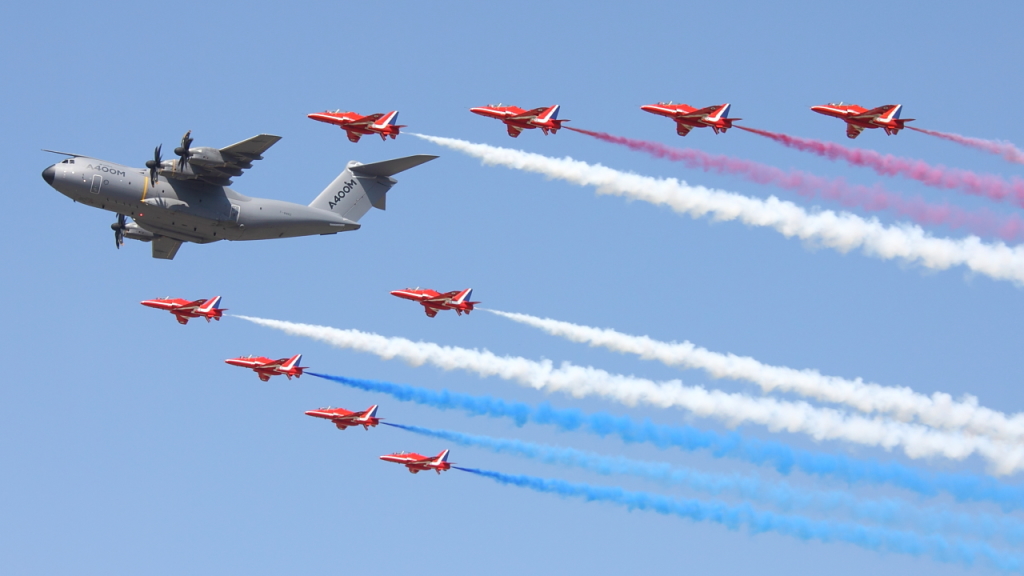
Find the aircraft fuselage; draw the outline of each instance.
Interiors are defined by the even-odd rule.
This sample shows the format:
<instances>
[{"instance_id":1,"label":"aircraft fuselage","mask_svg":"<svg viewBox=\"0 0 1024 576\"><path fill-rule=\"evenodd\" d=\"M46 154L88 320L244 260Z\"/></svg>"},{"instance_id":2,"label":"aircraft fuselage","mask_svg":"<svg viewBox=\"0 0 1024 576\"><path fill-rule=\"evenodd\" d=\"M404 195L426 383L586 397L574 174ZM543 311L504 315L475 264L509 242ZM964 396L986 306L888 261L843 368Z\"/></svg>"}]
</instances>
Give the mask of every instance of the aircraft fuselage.
<instances>
[{"instance_id":1,"label":"aircraft fuselage","mask_svg":"<svg viewBox=\"0 0 1024 576\"><path fill-rule=\"evenodd\" d=\"M141 240L149 240L159 236L200 244L224 240L254 240L328 234L357 229L359 225L330 211L278 200L246 197L229 188L200 181L160 177L155 185L151 185L147 170L91 158L78 156L53 165L43 171L43 178L56 190L77 202L131 217L142 230L130 231L125 236Z\"/></svg>"}]
</instances>

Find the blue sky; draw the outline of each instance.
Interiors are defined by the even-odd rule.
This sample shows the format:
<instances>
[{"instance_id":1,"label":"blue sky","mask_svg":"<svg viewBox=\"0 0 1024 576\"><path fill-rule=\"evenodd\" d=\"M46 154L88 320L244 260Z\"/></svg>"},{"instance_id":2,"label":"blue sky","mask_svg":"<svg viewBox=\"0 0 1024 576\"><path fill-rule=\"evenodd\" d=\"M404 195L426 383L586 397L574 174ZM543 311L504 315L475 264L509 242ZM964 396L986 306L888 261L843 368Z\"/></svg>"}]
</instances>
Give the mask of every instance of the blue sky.
<instances>
[{"instance_id":1,"label":"blue sky","mask_svg":"<svg viewBox=\"0 0 1024 576\"><path fill-rule=\"evenodd\" d=\"M375 402L389 421L556 444L713 471L778 475L746 464L425 408L355 391L311 377L265 383L222 360L247 353L281 357L300 352L316 371L630 415L724 431L725 425L676 410L628 409L611 403L538 393L506 382L343 351L238 321L180 326L169 316L137 305L140 300L168 295L202 299L219 293L232 313L322 324L558 361L754 394L758 388L569 343L488 314L424 316L418 306L387 295L389 290L415 285L450 290L471 286L485 306L696 344L769 362L932 392L978 395L982 404L1009 413L1021 412L1021 288L955 269L939 272L804 245L769 230L700 220L480 162L408 136L350 144L340 130L304 118L308 112L339 108L368 113L398 109L407 130L563 156L760 197L785 193L724 176L695 172L566 131L547 138L533 130L512 141L499 123L470 114L467 108L499 101L529 107L559 103L570 125L731 155L871 185L876 175L803 154L737 130L720 136L701 129L680 140L669 121L639 111L639 105L669 99L702 106L728 101L746 125L847 144L841 122L814 114L807 107L839 99L871 106L898 101L920 127L1024 143L1016 56L1024 52L1020 3L995 2L968 9L956 2L858 3L574 4L289 3L275 8L249 4L17 3L0 8L1 98L7 217L2 237L5 371L0 393L0 571L11 574L233 573L276 574L301 570L476 573L658 571L718 574L889 573L937 575L996 571L745 531L530 492L455 472L413 476L376 457L399 449L435 453L447 445L391 428L340 431L301 412L328 404L361 409ZM370 162L419 152L441 158L401 175L384 211L367 214L359 231L327 237L183 246L173 262L152 260L148 245L132 241L115 251L108 213L71 203L38 176L56 157L39 150L51 147L141 167L157 143L171 149L189 128L198 145L222 147L262 132L284 137L232 187L244 194L308 204L351 159ZM851 145L1012 177L1022 170L1000 159L909 131L892 138L871 130ZM451 460L475 467L688 496L686 492L627 478L609 478L454 446ZM927 470L985 472L983 461L910 461L897 454L745 426L741 433L817 450L913 464ZM889 189L979 208L984 202L891 179ZM1003 513L990 505L958 505L940 498L925 502L967 512ZM914 498L895 489L857 486L857 496ZM789 481L814 489L848 487L795 474Z\"/></svg>"}]
</instances>

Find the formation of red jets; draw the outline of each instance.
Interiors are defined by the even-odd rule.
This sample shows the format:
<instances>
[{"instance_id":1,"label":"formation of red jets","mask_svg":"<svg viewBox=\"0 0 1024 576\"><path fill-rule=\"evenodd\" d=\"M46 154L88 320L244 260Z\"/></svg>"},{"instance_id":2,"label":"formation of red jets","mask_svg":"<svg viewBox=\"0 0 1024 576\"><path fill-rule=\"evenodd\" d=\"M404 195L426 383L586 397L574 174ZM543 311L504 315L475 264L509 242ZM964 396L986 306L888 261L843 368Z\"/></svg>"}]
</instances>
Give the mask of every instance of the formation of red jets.
<instances>
[{"instance_id":1,"label":"formation of red jets","mask_svg":"<svg viewBox=\"0 0 1024 576\"><path fill-rule=\"evenodd\" d=\"M857 137L863 130L881 128L889 135L896 135L911 119L900 119L902 105L890 104L871 109L841 102L810 107L812 111L842 119L847 123L847 136L852 139ZM679 136L685 136L694 128L711 127L716 134L726 132L740 118L729 118L730 104L726 103L698 109L687 104L677 104L670 101L640 106L641 110L670 118L676 123L676 131ZM523 130L539 129L545 134L555 134L567 120L558 118L560 105L528 109L497 104L470 108L472 113L499 120L505 124L509 137L518 137ZM365 115L337 110L308 114L309 118L338 126L346 132L350 141L357 143L362 135L377 134L384 140L388 137L395 139L403 126L397 125L398 111Z\"/></svg>"},{"instance_id":2,"label":"formation of red jets","mask_svg":"<svg viewBox=\"0 0 1024 576\"><path fill-rule=\"evenodd\" d=\"M423 305L428 317L434 317L439 310L455 310L458 315L468 314L478 302L470 301L472 289L440 293L433 290L416 288L392 291L393 295L416 301ZM205 318L208 322L212 319L219 321L226 309L220 308L221 296L216 296L210 299L190 300L168 297L141 301L141 305L167 311L174 315L180 324L186 325L191 318ZM267 382L274 376L283 375L290 379L300 377L308 367L300 366L302 354L276 360L263 356L244 356L226 359L227 364L253 370L261 381ZM328 420L341 430L360 425L367 430L380 424L381 419L376 416L379 405L373 405L362 411L352 411L342 408L329 407L306 411L305 415ZM445 449L433 458L412 452L398 452L381 456L381 460L402 464L412 473L433 470L438 474L451 468L452 464L448 462L449 450Z\"/></svg>"}]
</instances>

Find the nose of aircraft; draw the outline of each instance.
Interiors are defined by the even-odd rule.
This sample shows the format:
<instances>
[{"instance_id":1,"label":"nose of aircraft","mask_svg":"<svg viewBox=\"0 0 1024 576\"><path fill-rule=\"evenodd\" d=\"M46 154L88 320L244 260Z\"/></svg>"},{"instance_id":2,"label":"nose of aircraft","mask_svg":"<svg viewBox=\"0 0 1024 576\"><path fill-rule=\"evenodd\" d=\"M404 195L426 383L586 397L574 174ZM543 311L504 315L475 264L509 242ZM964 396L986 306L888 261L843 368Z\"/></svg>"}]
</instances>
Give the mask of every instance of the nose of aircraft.
<instances>
[{"instance_id":1,"label":"nose of aircraft","mask_svg":"<svg viewBox=\"0 0 1024 576\"><path fill-rule=\"evenodd\" d=\"M55 177L55 167L52 165L45 169L42 173L42 177L48 185L52 185Z\"/></svg>"}]
</instances>

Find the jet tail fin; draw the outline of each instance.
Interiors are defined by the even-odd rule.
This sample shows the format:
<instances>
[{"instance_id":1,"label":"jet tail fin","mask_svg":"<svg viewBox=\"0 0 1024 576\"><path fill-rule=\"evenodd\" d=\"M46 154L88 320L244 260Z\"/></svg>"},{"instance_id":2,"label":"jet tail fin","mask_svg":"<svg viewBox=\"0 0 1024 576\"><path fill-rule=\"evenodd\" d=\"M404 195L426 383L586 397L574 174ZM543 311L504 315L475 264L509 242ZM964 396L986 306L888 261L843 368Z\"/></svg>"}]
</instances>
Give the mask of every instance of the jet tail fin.
<instances>
[{"instance_id":1,"label":"jet tail fin","mask_svg":"<svg viewBox=\"0 0 1024 576\"><path fill-rule=\"evenodd\" d=\"M301 362L302 354L298 354L288 359L289 360L280 366L285 370L289 370L295 367Z\"/></svg>"},{"instance_id":2,"label":"jet tail fin","mask_svg":"<svg viewBox=\"0 0 1024 576\"><path fill-rule=\"evenodd\" d=\"M382 129L388 126L395 126L397 123L398 111L393 111L386 114L373 123L374 128Z\"/></svg>"},{"instance_id":3,"label":"jet tail fin","mask_svg":"<svg viewBox=\"0 0 1024 576\"><path fill-rule=\"evenodd\" d=\"M715 120L724 119L728 118L731 107L731 104L727 103L720 106L714 113L709 116L709 119L713 121Z\"/></svg>"},{"instance_id":4,"label":"jet tail fin","mask_svg":"<svg viewBox=\"0 0 1024 576\"><path fill-rule=\"evenodd\" d=\"M436 463L447 462L448 456L450 451L447 449L445 449L435 457L434 462Z\"/></svg>"},{"instance_id":5,"label":"jet tail fin","mask_svg":"<svg viewBox=\"0 0 1024 576\"><path fill-rule=\"evenodd\" d=\"M472 297L472 293L473 289L469 288L460 292L452 301L455 304L461 304L468 299Z\"/></svg>"},{"instance_id":6,"label":"jet tail fin","mask_svg":"<svg viewBox=\"0 0 1024 576\"><path fill-rule=\"evenodd\" d=\"M220 310L221 296L215 296L215 297L207 301L199 308L199 312L206 313L215 310Z\"/></svg>"}]
</instances>

